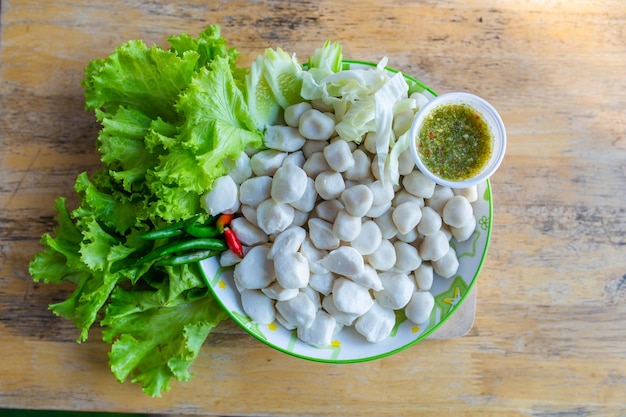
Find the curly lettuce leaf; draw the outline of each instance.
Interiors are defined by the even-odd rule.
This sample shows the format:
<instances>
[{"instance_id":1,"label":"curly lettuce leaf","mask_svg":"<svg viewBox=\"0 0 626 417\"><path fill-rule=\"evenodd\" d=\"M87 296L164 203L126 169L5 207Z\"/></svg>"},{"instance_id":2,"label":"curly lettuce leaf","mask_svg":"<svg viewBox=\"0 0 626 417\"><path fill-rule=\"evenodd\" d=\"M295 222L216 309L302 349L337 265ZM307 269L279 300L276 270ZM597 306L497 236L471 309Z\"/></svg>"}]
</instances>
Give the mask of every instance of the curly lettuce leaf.
<instances>
[{"instance_id":1,"label":"curly lettuce leaf","mask_svg":"<svg viewBox=\"0 0 626 417\"><path fill-rule=\"evenodd\" d=\"M148 151L144 139L150 132L153 119L134 108L128 108L120 106L115 114L106 113L101 116L102 128L98 136L98 149L101 155L101 160L109 170L112 177L123 185L123 189L128 192L137 191L141 186L147 173L154 165L154 155Z\"/></svg>"},{"instance_id":2,"label":"curly lettuce leaf","mask_svg":"<svg viewBox=\"0 0 626 417\"><path fill-rule=\"evenodd\" d=\"M136 109L153 119L160 118L170 122L178 121L180 116L175 110L174 105L180 92L188 85L197 68L198 53L186 50L181 56L156 46L148 48L141 40L132 40L120 46L108 58L91 61L85 70L83 85L85 89L86 107L92 110L98 109L114 115L120 106ZM102 113L96 112L97 116L102 117Z\"/></svg>"},{"instance_id":3,"label":"curly lettuce leaf","mask_svg":"<svg viewBox=\"0 0 626 417\"><path fill-rule=\"evenodd\" d=\"M82 234L72 220L66 206L66 198L61 197L56 200L54 208L57 213L55 219L57 225L52 232L43 234L40 243L44 246L44 250L36 254L34 258L29 265L29 273L35 282L52 283L57 284L67 280L77 284L86 272L82 271L82 265L79 252L82 239Z\"/></svg>"},{"instance_id":4,"label":"curly lettuce leaf","mask_svg":"<svg viewBox=\"0 0 626 417\"><path fill-rule=\"evenodd\" d=\"M129 378L134 382L141 383L143 391L154 397L160 397L162 392L170 390L169 380L173 377L181 381L188 381L192 376L189 370L209 333L219 322L227 317L220 305L212 297L208 296L206 286L202 292L198 290L200 283L195 280L198 275L197 264L167 268L169 282L157 291L144 291L116 289L106 310L106 315L102 322L105 327L103 334L104 340L113 344L109 358L112 372L120 383Z\"/></svg>"},{"instance_id":5,"label":"curly lettuce leaf","mask_svg":"<svg viewBox=\"0 0 626 417\"><path fill-rule=\"evenodd\" d=\"M170 38L171 48L147 47L142 41L130 41L117 48L109 57L92 61L85 69L84 85L86 106L102 125L96 144L104 167L91 175L81 173L76 180L77 207L69 212L64 198L59 198L55 205L58 226L42 236L43 250L30 262L29 269L34 281L55 284L71 282L75 290L63 301L49 306L54 313L72 320L80 332L77 342L86 340L90 329L100 318L104 339L112 343L110 366L119 380L131 375L150 395L157 396L168 388L169 379L189 380L189 369L209 331L226 316L210 295L198 267L157 267L150 263L136 265L135 261L159 244L139 237L145 232L198 213L200 195L210 188L213 178L222 173L227 159L240 154L247 146L260 146L262 138L244 100L245 70L236 67L237 50L227 48L217 26L209 26L196 39L185 34Z\"/></svg>"},{"instance_id":6,"label":"curly lettuce leaf","mask_svg":"<svg viewBox=\"0 0 626 417\"><path fill-rule=\"evenodd\" d=\"M206 67L202 68L192 80L187 90L181 96L176 108L184 115L186 120L179 136L181 147L188 152L173 152L161 158L161 164L157 170L159 178L166 184L174 182L186 191L193 191L201 193L209 189L216 178L226 174L225 161L237 159L242 151L249 147L260 147L264 136L256 127L256 123L249 110L241 90L236 85L227 59L218 57ZM193 175L182 176L183 170L193 170Z\"/></svg>"},{"instance_id":7,"label":"curly lettuce leaf","mask_svg":"<svg viewBox=\"0 0 626 417\"><path fill-rule=\"evenodd\" d=\"M193 37L185 33L174 36L171 36L167 39L171 46L170 50L174 51L182 59L187 51L192 51L197 53L199 57L197 61L195 70L197 71L201 68L207 66L213 61L218 58L227 58L232 71L236 71L236 60L240 53L234 48L228 48L226 39L221 36L221 29L218 25L209 26L199 33L198 37Z\"/></svg>"}]
</instances>

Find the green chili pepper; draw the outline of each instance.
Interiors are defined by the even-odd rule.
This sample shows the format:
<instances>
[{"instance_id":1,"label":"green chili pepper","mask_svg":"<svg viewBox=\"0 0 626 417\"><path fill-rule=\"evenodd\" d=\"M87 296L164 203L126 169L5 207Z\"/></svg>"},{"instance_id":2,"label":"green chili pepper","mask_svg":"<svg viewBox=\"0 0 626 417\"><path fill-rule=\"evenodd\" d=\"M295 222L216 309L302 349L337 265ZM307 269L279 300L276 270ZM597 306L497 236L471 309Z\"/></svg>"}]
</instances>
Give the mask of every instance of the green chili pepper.
<instances>
[{"instance_id":1,"label":"green chili pepper","mask_svg":"<svg viewBox=\"0 0 626 417\"><path fill-rule=\"evenodd\" d=\"M154 266L173 266L187 264L201 261L208 258L218 255L219 251L209 250L202 250L189 253L178 255L155 262Z\"/></svg>"},{"instance_id":2,"label":"green chili pepper","mask_svg":"<svg viewBox=\"0 0 626 417\"><path fill-rule=\"evenodd\" d=\"M155 249L140 259L139 260L136 265L138 265L156 260L171 254L192 250L211 250L222 251L226 249L226 245L224 241L220 239L210 238L197 238L195 239L180 241L174 241L161 246Z\"/></svg>"},{"instance_id":3,"label":"green chili pepper","mask_svg":"<svg viewBox=\"0 0 626 417\"><path fill-rule=\"evenodd\" d=\"M184 234L183 228L185 221L181 220L165 227L154 230L146 233L141 236L142 239L147 240L152 240L165 239L178 236Z\"/></svg>"},{"instance_id":4,"label":"green chili pepper","mask_svg":"<svg viewBox=\"0 0 626 417\"><path fill-rule=\"evenodd\" d=\"M206 226L207 222L200 222L199 216L195 216L184 222L183 229L186 233L194 237L216 237L219 233L217 227L211 225L207 225Z\"/></svg>"}]
</instances>

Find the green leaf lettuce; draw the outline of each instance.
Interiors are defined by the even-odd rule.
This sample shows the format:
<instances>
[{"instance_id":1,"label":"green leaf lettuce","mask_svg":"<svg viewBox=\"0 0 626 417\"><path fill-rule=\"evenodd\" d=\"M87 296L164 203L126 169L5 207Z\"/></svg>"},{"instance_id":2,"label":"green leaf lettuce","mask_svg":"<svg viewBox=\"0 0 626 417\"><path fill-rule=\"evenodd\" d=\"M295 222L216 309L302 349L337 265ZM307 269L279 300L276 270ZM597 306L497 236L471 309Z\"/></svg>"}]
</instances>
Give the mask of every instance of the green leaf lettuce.
<instances>
[{"instance_id":1,"label":"green leaf lettuce","mask_svg":"<svg viewBox=\"0 0 626 417\"><path fill-rule=\"evenodd\" d=\"M119 382L128 378L141 384L146 393L156 397L169 389L169 380L173 377L184 382L191 377L189 368L210 331L226 316L209 292L199 267L195 264L182 267L158 267L151 263L137 265L134 261L161 243L140 239L142 233L193 216L200 211L200 198L210 189L215 178L226 173L225 165L247 148L262 146L263 136L247 106L244 93L246 71L236 66L237 50L228 47L217 26L209 26L195 38L185 34L169 38L170 48L148 47L140 40L127 41L106 58L93 60L86 67L83 82L86 107L101 125L96 144L103 167L96 172L78 174L75 187L79 205L68 211L65 198L59 198L55 205L58 227L42 236L43 250L30 262L29 271L34 280L50 284L73 283L74 291L63 301L49 306L54 313L72 320L80 332L77 342L85 341L92 326L99 321L105 342L111 343L110 367Z\"/></svg>"}]
</instances>

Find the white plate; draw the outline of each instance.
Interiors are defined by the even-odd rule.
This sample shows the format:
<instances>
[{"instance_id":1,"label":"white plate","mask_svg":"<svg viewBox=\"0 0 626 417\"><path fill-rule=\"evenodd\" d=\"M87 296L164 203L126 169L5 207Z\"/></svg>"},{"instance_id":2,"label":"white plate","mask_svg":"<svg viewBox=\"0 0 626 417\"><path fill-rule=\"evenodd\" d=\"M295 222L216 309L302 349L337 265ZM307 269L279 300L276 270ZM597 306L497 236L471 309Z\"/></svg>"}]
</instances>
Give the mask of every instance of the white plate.
<instances>
[{"instance_id":1,"label":"white plate","mask_svg":"<svg viewBox=\"0 0 626 417\"><path fill-rule=\"evenodd\" d=\"M294 331L289 331L276 322L266 325L260 325L250 320L243 310L239 293L235 287L232 270L222 270L216 258L210 258L200 263L202 271L212 292L231 318L251 335L271 347L293 356L314 361L334 363L346 363L373 360L387 356L407 348L424 339L440 327L446 320L452 316L475 284L487 252L491 233L493 208L490 182L487 180L478 185L478 200L472 204L477 222L476 229L470 239L461 243L451 240L459 259L459 268L457 274L449 279L444 279L436 275L431 290L435 298L435 305L429 321L426 325L416 325L405 318L403 312L397 312L397 322L391 336L381 343L369 343L351 327L346 327L334 338L330 347L326 348L313 347L299 340ZM432 96L432 91L415 79L405 75L409 82L415 82L424 89L424 93ZM352 67L371 66L376 64L353 61L344 61ZM391 68L389 72L397 72Z\"/></svg>"}]
</instances>

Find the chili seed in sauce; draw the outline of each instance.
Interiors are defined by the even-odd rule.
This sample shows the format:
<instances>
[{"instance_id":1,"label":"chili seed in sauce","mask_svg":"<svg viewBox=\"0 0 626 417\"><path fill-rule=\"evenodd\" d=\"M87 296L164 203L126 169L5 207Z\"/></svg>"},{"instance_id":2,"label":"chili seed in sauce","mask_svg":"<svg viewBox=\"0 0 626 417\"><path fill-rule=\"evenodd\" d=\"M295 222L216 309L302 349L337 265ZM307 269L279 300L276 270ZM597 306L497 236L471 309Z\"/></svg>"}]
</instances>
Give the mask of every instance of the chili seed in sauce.
<instances>
[{"instance_id":1,"label":"chili seed in sauce","mask_svg":"<svg viewBox=\"0 0 626 417\"><path fill-rule=\"evenodd\" d=\"M418 151L425 166L432 172L442 178L451 181L461 181L471 178L480 172L489 159L492 151L492 138L489 128L481 115L469 105L463 104L445 104L434 109L425 119L419 136Z\"/></svg>"}]
</instances>

